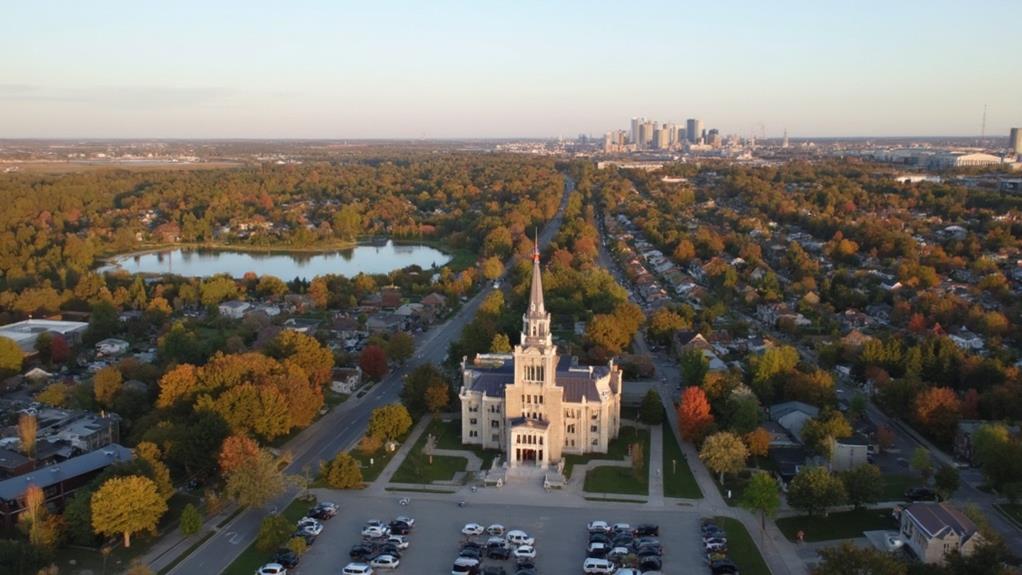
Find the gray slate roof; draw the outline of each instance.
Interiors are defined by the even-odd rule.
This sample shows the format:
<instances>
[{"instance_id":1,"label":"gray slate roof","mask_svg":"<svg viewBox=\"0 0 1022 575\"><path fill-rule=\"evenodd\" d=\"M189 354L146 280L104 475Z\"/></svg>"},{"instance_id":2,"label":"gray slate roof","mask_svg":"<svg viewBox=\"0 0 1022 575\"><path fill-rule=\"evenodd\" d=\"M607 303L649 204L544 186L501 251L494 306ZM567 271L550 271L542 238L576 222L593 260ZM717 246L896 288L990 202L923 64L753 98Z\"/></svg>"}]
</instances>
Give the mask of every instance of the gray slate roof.
<instances>
[{"instance_id":1,"label":"gray slate roof","mask_svg":"<svg viewBox=\"0 0 1022 575\"><path fill-rule=\"evenodd\" d=\"M905 511L932 537L939 537L945 529L949 529L957 534L963 541L977 532L976 525L960 511L945 503L924 502L911 504Z\"/></svg>"},{"instance_id":2,"label":"gray slate roof","mask_svg":"<svg viewBox=\"0 0 1022 575\"><path fill-rule=\"evenodd\" d=\"M133 460L133 451L118 444L111 444L102 448L67 460L60 463L35 470L29 473L14 477L0 482L0 499L12 501L22 496L29 485L35 485L44 489L48 487L85 474L102 469L113 464Z\"/></svg>"}]
</instances>

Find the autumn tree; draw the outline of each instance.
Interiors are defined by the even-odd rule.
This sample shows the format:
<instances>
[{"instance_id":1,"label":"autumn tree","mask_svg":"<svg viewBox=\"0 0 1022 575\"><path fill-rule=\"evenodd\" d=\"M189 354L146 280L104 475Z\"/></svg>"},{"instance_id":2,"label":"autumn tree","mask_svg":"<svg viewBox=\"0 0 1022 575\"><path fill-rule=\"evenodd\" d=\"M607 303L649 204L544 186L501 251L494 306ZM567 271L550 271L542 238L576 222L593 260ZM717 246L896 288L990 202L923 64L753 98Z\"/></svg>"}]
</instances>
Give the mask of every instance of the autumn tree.
<instances>
[{"instance_id":1,"label":"autumn tree","mask_svg":"<svg viewBox=\"0 0 1022 575\"><path fill-rule=\"evenodd\" d=\"M834 404L836 400L836 391L833 377L827 372L819 368L809 373L805 373L795 370L786 377L783 386L784 399L788 401L799 401L820 407Z\"/></svg>"},{"instance_id":2,"label":"autumn tree","mask_svg":"<svg viewBox=\"0 0 1022 575\"><path fill-rule=\"evenodd\" d=\"M953 389L942 387L927 389L917 396L914 405L914 418L926 434L933 438L939 443L946 445L950 444L956 431L958 422L961 418L961 403Z\"/></svg>"},{"instance_id":3,"label":"autumn tree","mask_svg":"<svg viewBox=\"0 0 1022 575\"><path fill-rule=\"evenodd\" d=\"M310 283L307 294L311 299L316 308L321 309L326 309L329 302L330 290L326 278L317 275Z\"/></svg>"},{"instance_id":4,"label":"autumn tree","mask_svg":"<svg viewBox=\"0 0 1022 575\"><path fill-rule=\"evenodd\" d=\"M801 468L789 484L787 496L788 502L791 506L801 510L812 516L825 511L830 507L841 505L846 499L845 487L841 480L824 467L812 466L806 466Z\"/></svg>"},{"instance_id":5,"label":"autumn tree","mask_svg":"<svg viewBox=\"0 0 1022 575\"><path fill-rule=\"evenodd\" d=\"M896 434L889 426L878 426L874 435L879 449L881 453L885 452L895 445Z\"/></svg>"},{"instance_id":6,"label":"autumn tree","mask_svg":"<svg viewBox=\"0 0 1022 575\"><path fill-rule=\"evenodd\" d=\"M884 483L884 478L879 468L871 464L864 464L840 473L839 476L845 488L848 502L858 509L865 504L876 503L883 493Z\"/></svg>"},{"instance_id":7,"label":"autumn tree","mask_svg":"<svg viewBox=\"0 0 1022 575\"><path fill-rule=\"evenodd\" d=\"M752 374L751 385L756 394L765 405L773 401L776 395L777 381L781 375L790 373L795 369L799 361L798 351L794 348L789 346L780 346L767 349L762 355L749 357L750 369Z\"/></svg>"},{"instance_id":8,"label":"autumn tree","mask_svg":"<svg viewBox=\"0 0 1022 575\"><path fill-rule=\"evenodd\" d=\"M612 354L618 354L630 343L631 336L612 314L597 314L591 319L586 327L586 336L592 343L605 349Z\"/></svg>"},{"instance_id":9,"label":"autumn tree","mask_svg":"<svg viewBox=\"0 0 1022 575\"><path fill-rule=\"evenodd\" d=\"M124 547L130 547L131 534L147 530L155 534L157 525L160 519L167 510L167 504L158 491L156 484L148 478L137 475L110 478L91 495L92 526L97 533L109 536L119 534L123 536Z\"/></svg>"},{"instance_id":10,"label":"autumn tree","mask_svg":"<svg viewBox=\"0 0 1022 575\"><path fill-rule=\"evenodd\" d=\"M738 501L739 506L760 514L761 522L761 534L765 532L765 519L774 515L781 505L780 487L777 481L768 473L760 471L753 474Z\"/></svg>"},{"instance_id":11,"label":"autumn tree","mask_svg":"<svg viewBox=\"0 0 1022 575\"><path fill-rule=\"evenodd\" d=\"M288 287L282 280L272 275L261 275L255 288L256 294L262 297L279 297L288 293Z\"/></svg>"},{"instance_id":12,"label":"autumn tree","mask_svg":"<svg viewBox=\"0 0 1022 575\"><path fill-rule=\"evenodd\" d=\"M427 399L427 394L431 393L436 394L432 399L439 400L437 389L443 389L446 397L448 387L445 376L438 367L431 363L426 363L417 367L405 376L400 396L402 403L414 417L418 417L430 410ZM430 392L431 388L435 391Z\"/></svg>"},{"instance_id":13,"label":"autumn tree","mask_svg":"<svg viewBox=\"0 0 1022 575\"><path fill-rule=\"evenodd\" d=\"M99 370L94 377L93 382L93 389L95 398L98 403L109 408L113 406L114 399L120 391L122 386L123 380L122 374L118 368L114 366L108 366Z\"/></svg>"},{"instance_id":14,"label":"autumn tree","mask_svg":"<svg viewBox=\"0 0 1022 575\"><path fill-rule=\"evenodd\" d=\"M340 452L328 464L324 464L324 468L322 472L327 484L332 488L337 489L351 489L361 487L363 478L359 462L349 454L345 452Z\"/></svg>"},{"instance_id":15,"label":"autumn tree","mask_svg":"<svg viewBox=\"0 0 1022 575\"><path fill-rule=\"evenodd\" d=\"M719 474L719 483L724 484L724 473L735 474L744 469L748 455L748 451L745 445L737 435L729 432L718 432L706 438L699 453L699 457L709 469Z\"/></svg>"},{"instance_id":16,"label":"autumn tree","mask_svg":"<svg viewBox=\"0 0 1022 575\"><path fill-rule=\"evenodd\" d=\"M450 400L450 395L449 390L446 384L427 386L424 401L427 409L434 417L448 405Z\"/></svg>"},{"instance_id":17,"label":"autumn tree","mask_svg":"<svg viewBox=\"0 0 1022 575\"><path fill-rule=\"evenodd\" d=\"M814 453L828 457L832 454L833 441L851 436L853 432L852 428L841 412L834 410L825 410L816 417L806 422L802 429L802 443Z\"/></svg>"},{"instance_id":18,"label":"autumn tree","mask_svg":"<svg viewBox=\"0 0 1022 575\"><path fill-rule=\"evenodd\" d=\"M641 442L635 442L629 445L629 453L633 472L637 479L641 481L642 476L645 464L645 457L643 445Z\"/></svg>"},{"instance_id":19,"label":"autumn tree","mask_svg":"<svg viewBox=\"0 0 1022 575\"><path fill-rule=\"evenodd\" d=\"M823 560L811 571L812 575L908 575L908 564L899 559L893 554L875 549L871 547L864 547L848 542L844 542L839 545L824 547L817 552Z\"/></svg>"},{"instance_id":20,"label":"autumn tree","mask_svg":"<svg viewBox=\"0 0 1022 575\"><path fill-rule=\"evenodd\" d=\"M690 321L673 310L667 307L660 307L650 315L647 327L649 334L653 340L663 345L669 344L672 336L677 331L690 327Z\"/></svg>"},{"instance_id":21,"label":"autumn tree","mask_svg":"<svg viewBox=\"0 0 1022 575\"><path fill-rule=\"evenodd\" d=\"M496 280L504 274L504 266L499 257L492 256L483 260L480 265L483 277L490 281Z\"/></svg>"},{"instance_id":22,"label":"autumn tree","mask_svg":"<svg viewBox=\"0 0 1022 575\"><path fill-rule=\"evenodd\" d=\"M396 440L404 436L412 426L412 419L406 407L398 402L376 408L372 411L366 434L373 435L390 440Z\"/></svg>"},{"instance_id":23,"label":"autumn tree","mask_svg":"<svg viewBox=\"0 0 1022 575\"><path fill-rule=\"evenodd\" d=\"M166 372L161 378L158 383L160 391L156 406L162 408L171 407L177 400L190 400L192 395L198 390L198 375L197 368L190 364L181 364Z\"/></svg>"},{"instance_id":24,"label":"autumn tree","mask_svg":"<svg viewBox=\"0 0 1022 575\"><path fill-rule=\"evenodd\" d=\"M273 340L265 351L269 355L283 362L292 362L303 369L311 383L321 387L331 383L334 358L332 351L313 337L291 330L284 330Z\"/></svg>"},{"instance_id":25,"label":"autumn tree","mask_svg":"<svg viewBox=\"0 0 1022 575\"><path fill-rule=\"evenodd\" d=\"M229 474L240 467L259 456L260 448L258 444L252 439L246 436L240 435L231 435L224 440L219 453L218 461L221 472L225 475Z\"/></svg>"},{"instance_id":26,"label":"autumn tree","mask_svg":"<svg viewBox=\"0 0 1022 575\"><path fill-rule=\"evenodd\" d=\"M248 460L225 475L225 482L224 493L232 500L242 507L261 507L285 491L286 482L277 460L270 452L264 449L259 451L256 457Z\"/></svg>"},{"instance_id":27,"label":"autumn tree","mask_svg":"<svg viewBox=\"0 0 1022 575\"><path fill-rule=\"evenodd\" d=\"M263 553L272 553L287 542L294 532L294 527L291 521L279 514L273 514L263 518L260 524L260 528L255 541L256 549Z\"/></svg>"},{"instance_id":28,"label":"autumn tree","mask_svg":"<svg viewBox=\"0 0 1022 575\"><path fill-rule=\"evenodd\" d=\"M138 444L135 449L135 453L137 460L144 464L149 469L147 475L155 484L159 493L165 500L169 500L174 493L174 488L170 472L168 468L163 461L163 456L160 449L155 443L144 441Z\"/></svg>"},{"instance_id":29,"label":"autumn tree","mask_svg":"<svg viewBox=\"0 0 1022 575\"><path fill-rule=\"evenodd\" d=\"M51 516L45 505L45 495L42 489L36 485L30 483L25 491L23 498L24 502L24 510L18 518L19 527L27 533L30 544L37 549L52 551L57 545L60 534L62 522L60 516Z\"/></svg>"},{"instance_id":30,"label":"autumn tree","mask_svg":"<svg viewBox=\"0 0 1022 575\"><path fill-rule=\"evenodd\" d=\"M34 459L35 455L38 429L38 420L34 415L23 413L19 416L18 425L18 435L20 444L20 448L23 454L30 459Z\"/></svg>"},{"instance_id":31,"label":"autumn tree","mask_svg":"<svg viewBox=\"0 0 1022 575\"><path fill-rule=\"evenodd\" d=\"M374 381L379 381L385 376L388 370L386 354L382 348L377 345L370 344L363 349L360 355L359 364L364 374L370 379Z\"/></svg>"},{"instance_id":32,"label":"autumn tree","mask_svg":"<svg viewBox=\"0 0 1022 575\"><path fill-rule=\"evenodd\" d=\"M744 439L751 456L757 458L766 457L769 451L770 445L773 440L773 435L765 428L760 426L745 435Z\"/></svg>"},{"instance_id":33,"label":"autumn tree","mask_svg":"<svg viewBox=\"0 0 1022 575\"><path fill-rule=\"evenodd\" d=\"M23 358L23 354L20 348L14 340L6 337L0 336L0 380L20 372L22 368Z\"/></svg>"},{"instance_id":34,"label":"autumn tree","mask_svg":"<svg viewBox=\"0 0 1022 575\"><path fill-rule=\"evenodd\" d=\"M513 349L513 348L507 335L503 333L496 333L491 342L489 351L492 353L510 353Z\"/></svg>"},{"instance_id":35,"label":"autumn tree","mask_svg":"<svg viewBox=\"0 0 1022 575\"><path fill-rule=\"evenodd\" d=\"M680 431L684 440L698 444L714 423L714 418L705 394L701 388L692 386L686 388L682 394L680 403L678 407L678 416Z\"/></svg>"}]
</instances>

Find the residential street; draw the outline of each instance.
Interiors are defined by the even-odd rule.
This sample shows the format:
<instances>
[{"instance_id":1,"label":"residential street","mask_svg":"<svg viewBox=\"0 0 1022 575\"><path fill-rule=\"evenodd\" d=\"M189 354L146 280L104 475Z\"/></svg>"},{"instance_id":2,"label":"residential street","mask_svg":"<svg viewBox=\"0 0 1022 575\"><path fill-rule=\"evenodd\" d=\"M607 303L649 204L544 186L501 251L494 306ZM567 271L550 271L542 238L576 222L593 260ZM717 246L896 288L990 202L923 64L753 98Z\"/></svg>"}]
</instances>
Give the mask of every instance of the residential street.
<instances>
[{"instance_id":1,"label":"residential street","mask_svg":"<svg viewBox=\"0 0 1022 575\"><path fill-rule=\"evenodd\" d=\"M332 458L336 453L353 445L362 437L373 409L398 400L403 376L421 364L431 362L439 364L444 360L450 343L459 337L465 325L473 319L489 288L484 288L462 306L456 314L445 323L434 327L417 338L416 354L407 364L393 371L360 400L350 400L337 407L288 443L285 448L295 456L286 472L300 475L307 466L315 473L320 461ZM298 490L290 490L264 509L247 509L172 569L170 574L220 573L254 540L262 519L266 514L285 507L295 496ZM543 229L539 237L541 248L547 245L560 227L568 196L575 183L566 178L564 195L556 216Z\"/></svg>"}]
</instances>

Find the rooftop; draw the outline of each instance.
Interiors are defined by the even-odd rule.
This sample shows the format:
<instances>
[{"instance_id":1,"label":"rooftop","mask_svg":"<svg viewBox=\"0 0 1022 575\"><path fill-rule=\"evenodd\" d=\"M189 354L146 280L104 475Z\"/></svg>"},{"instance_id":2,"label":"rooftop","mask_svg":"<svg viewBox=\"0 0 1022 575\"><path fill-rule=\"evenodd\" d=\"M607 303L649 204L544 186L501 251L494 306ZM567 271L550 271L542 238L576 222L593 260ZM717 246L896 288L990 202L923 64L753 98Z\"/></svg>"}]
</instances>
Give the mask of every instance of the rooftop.
<instances>
[{"instance_id":1,"label":"rooftop","mask_svg":"<svg viewBox=\"0 0 1022 575\"><path fill-rule=\"evenodd\" d=\"M130 461L133 457L133 451L118 444L112 444L102 448L67 460L61 463L38 469L32 472L0 482L0 499L11 501L16 500L23 495L29 485L35 485L43 489L62 482L106 467L115 463Z\"/></svg>"}]
</instances>

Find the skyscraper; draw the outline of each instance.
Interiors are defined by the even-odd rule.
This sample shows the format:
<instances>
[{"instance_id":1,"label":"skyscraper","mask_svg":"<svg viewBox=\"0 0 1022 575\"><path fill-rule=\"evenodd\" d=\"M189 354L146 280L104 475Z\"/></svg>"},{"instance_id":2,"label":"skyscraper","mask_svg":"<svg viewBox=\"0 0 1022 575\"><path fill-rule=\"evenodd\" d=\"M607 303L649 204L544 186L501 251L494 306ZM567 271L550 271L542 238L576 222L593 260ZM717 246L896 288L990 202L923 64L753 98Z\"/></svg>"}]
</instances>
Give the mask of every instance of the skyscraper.
<instances>
[{"instance_id":1,"label":"skyscraper","mask_svg":"<svg viewBox=\"0 0 1022 575\"><path fill-rule=\"evenodd\" d=\"M789 142L787 130L785 129L782 143L782 147L784 148L788 148L789 146Z\"/></svg>"},{"instance_id":2,"label":"skyscraper","mask_svg":"<svg viewBox=\"0 0 1022 575\"><path fill-rule=\"evenodd\" d=\"M631 118L631 129L630 136L631 144L636 145L639 143L639 134L640 126L644 119L636 117Z\"/></svg>"},{"instance_id":3,"label":"skyscraper","mask_svg":"<svg viewBox=\"0 0 1022 575\"><path fill-rule=\"evenodd\" d=\"M697 144L701 143L703 128L703 124L701 120L691 118L687 120L686 132L689 143L693 144Z\"/></svg>"},{"instance_id":4,"label":"skyscraper","mask_svg":"<svg viewBox=\"0 0 1022 575\"><path fill-rule=\"evenodd\" d=\"M1009 149L1011 149L1013 154L1018 155L1022 155L1022 128L1016 127L1010 129L1009 145Z\"/></svg>"},{"instance_id":5,"label":"skyscraper","mask_svg":"<svg viewBox=\"0 0 1022 575\"><path fill-rule=\"evenodd\" d=\"M644 150L651 148L653 137L654 124L653 122L643 121L639 127L639 148Z\"/></svg>"}]
</instances>

